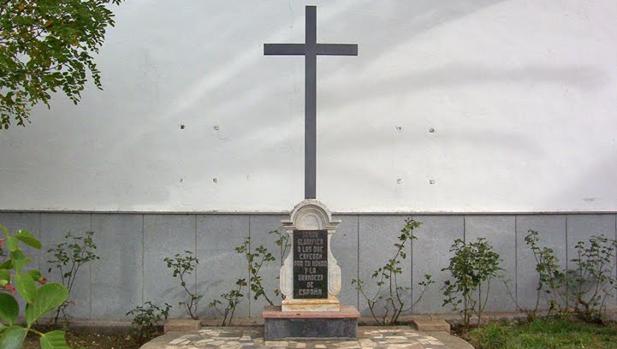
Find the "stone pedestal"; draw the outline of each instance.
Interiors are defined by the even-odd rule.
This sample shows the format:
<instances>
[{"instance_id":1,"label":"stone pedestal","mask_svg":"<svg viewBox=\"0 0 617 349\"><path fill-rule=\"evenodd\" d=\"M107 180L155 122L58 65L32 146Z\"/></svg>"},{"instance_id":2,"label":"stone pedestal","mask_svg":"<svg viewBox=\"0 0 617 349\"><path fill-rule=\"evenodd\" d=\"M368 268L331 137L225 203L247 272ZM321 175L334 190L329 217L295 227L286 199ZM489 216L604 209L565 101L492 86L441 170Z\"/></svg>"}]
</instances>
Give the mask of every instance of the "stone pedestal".
<instances>
[{"instance_id":1,"label":"stone pedestal","mask_svg":"<svg viewBox=\"0 0 617 349\"><path fill-rule=\"evenodd\" d=\"M359 317L359 313L353 306L341 306L338 311L300 311L296 312L282 311L280 307L274 307L270 306L266 307L262 315L264 319L264 337L266 340L289 339L352 339L357 337L357 321Z\"/></svg>"}]
</instances>

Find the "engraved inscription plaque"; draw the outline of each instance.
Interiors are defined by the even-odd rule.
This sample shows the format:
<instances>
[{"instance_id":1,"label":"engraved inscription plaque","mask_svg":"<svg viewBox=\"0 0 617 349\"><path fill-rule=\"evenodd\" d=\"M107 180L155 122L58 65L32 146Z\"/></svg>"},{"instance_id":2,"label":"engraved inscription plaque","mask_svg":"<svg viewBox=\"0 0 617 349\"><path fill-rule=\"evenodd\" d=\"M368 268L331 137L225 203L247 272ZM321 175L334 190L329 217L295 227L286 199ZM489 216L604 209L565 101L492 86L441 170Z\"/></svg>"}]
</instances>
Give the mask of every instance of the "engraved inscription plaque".
<instances>
[{"instance_id":1,"label":"engraved inscription plaque","mask_svg":"<svg viewBox=\"0 0 617 349\"><path fill-rule=\"evenodd\" d=\"M297 299L319 299L328 298L328 261L327 257L328 245L328 235L327 230L295 230L293 234L293 297Z\"/></svg>"}]
</instances>

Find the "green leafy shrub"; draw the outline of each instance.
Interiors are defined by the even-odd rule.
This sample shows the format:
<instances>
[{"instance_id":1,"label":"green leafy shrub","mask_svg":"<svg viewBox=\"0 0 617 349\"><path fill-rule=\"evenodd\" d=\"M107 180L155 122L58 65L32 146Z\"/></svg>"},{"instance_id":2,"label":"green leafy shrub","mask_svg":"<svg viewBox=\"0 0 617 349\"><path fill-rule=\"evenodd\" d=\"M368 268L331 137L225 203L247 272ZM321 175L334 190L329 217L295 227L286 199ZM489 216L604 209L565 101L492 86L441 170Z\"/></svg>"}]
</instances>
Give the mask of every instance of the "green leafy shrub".
<instances>
[{"instance_id":1,"label":"green leafy shrub","mask_svg":"<svg viewBox=\"0 0 617 349\"><path fill-rule=\"evenodd\" d=\"M185 292L188 300L183 302L179 302L179 305L184 307L191 319L196 320L198 319L196 312L198 303L202 296L197 294L189 289L186 282L186 277L192 274L200 260L189 251L185 251L184 253L178 253L172 258L168 257L164 258L164 262L171 271L174 278L178 278L181 286Z\"/></svg>"},{"instance_id":2,"label":"green leafy shrub","mask_svg":"<svg viewBox=\"0 0 617 349\"><path fill-rule=\"evenodd\" d=\"M376 284L377 288L374 294L370 295L367 292L364 281L359 279L353 279L352 283L366 301L373 319L381 325L393 325L397 323L400 316L403 312L411 310L413 306L419 302L430 285L434 283L432 279L431 275L426 274L421 282L418 283L422 290L416 300L411 304L407 304L405 294L409 292L411 288L402 286L399 283L398 277L402 272L402 261L407 258L407 247L411 242L417 238L412 232L422 224L410 218L405 220L405 224L401 230L398 238L398 242L394 244L395 250L392 258L388 259L385 265L377 269L372 273L371 278ZM378 311L379 306L383 306L383 312Z\"/></svg>"},{"instance_id":3,"label":"green leafy shrub","mask_svg":"<svg viewBox=\"0 0 617 349\"><path fill-rule=\"evenodd\" d=\"M538 313L541 299L545 297L548 305L548 315L552 315L554 312L563 313L567 308L566 274L563 270L559 263L559 259L555 255L553 249L539 245L540 239L538 231L529 230L525 238L525 243L532 253L536 262L536 271L538 275L538 283L536 289L536 301L533 309L527 311L530 319L534 319Z\"/></svg>"},{"instance_id":4,"label":"green leafy shrub","mask_svg":"<svg viewBox=\"0 0 617 349\"><path fill-rule=\"evenodd\" d=\"M600 321L605 317L606 309L606 302L610 295L617 290L617 281L614 275L615 265L615 250L617 247L617 241L613 239L609 239L602 235L593 236L586 242L580 241L575 245L576 257L570 260L575 264L574 268L568 270L566 278L568 283L569 297L574 303L574 311L583 319L587 321Z\"/></svg>"},{"instance_id":5,"label":"green leafy shrub","mask_svg":"<svg viewBox=\"0 0 617 349\"><path fill-rule=\"evenodd\" d=\"M538 232L531 230L524 240L536 259L536 269L539 278L535 308L529 311L531 319L535 317L540 305L541 294L546 297L548 304L548 315L558 314L563 315L573 311L582 319L588 321L600 321L606 317L606 303L612 293L617 291L617 280L614 275L615 267L614 263L617 240L609 239L602 235L592 236L588 241L578 241L575 246L576 256L569 261L573 264L573 268L564 268L559 265L559 261L552 249L539 245L540 238Z\"/></svg>"},{"instance_id":6,"label":"green leafy shrub","mask_svg":"<svg viewBox=\"0 0 617 349\"><path fill-rule=\"evenodd\" d=\"M473 242L466 242L461 239L456 239L450 249L453 255L450 259L449 266L441 270L450 272L451 279L445 281L442 288L444 297L443 306L450 305L461 314L464 328L469 328L471 317L476 314L479 326L481 318L489 297L491 280L497 277L500 271L500 258L485 238L479 238Z\"/></svg>"},{"instance_id":7,"label":"green leafy shrub","mask_svg":"<svg viewBox=\"0 0 617 349\"><path fill-rule=\"evenodd\" d=\"M286 232L282 232L277 229L269 232L270 235L274 235L276 238L275 243L278 248L279 246L279 257L280 265L282 266L284 262L284 258L291 247L291 244L289 240L289 236ZM274 289L274 295L284 298L284 296L281 292L279 288ZM275 278L280 281L280 277L278 274Z\"/></svg>"},{"instance_id":8,"label":"green leafy shrub","mask_svg":"<svg viewBox=\"0 0 617 349\"><path fill-rule=\"evenodd\" d=\"M152 338L160 332L160 326L168 317L171 305L164 303L164 306L160 307L148 301L142 305L138 306L126 313L127 316L132 316L131 327L131 334L138 344L141 345Z\"/></svg>"},{"instance_id":9,"label":"green leafy shrub","mask_svg":"<svg viewBox=\"0 0 617 349\"><path fill-rule=\"evenodd\" d=\"M231 325L237 306L241 302L244 295L242 292L243 288L247 286L246 279L239 279L235 282L236 287L220 295L220 299L215 299L209 303L209 306L217 311L223 318L221 326L227 326ZM223 310L218 309L220 304L225 306Z\"/></svg>"},{"instance_id":10,"label":"green leafy shrub","mask_svg":"<svg viewBox=\"0 0 617 349\"><path fill-rule=\"evenodd\" d=\"M261 270L264 265L276 261L276 259L268 249L262 245L258 246L253 250L251 247L251 237L246 237L242 244L236 247L235 251L240 254L244 255L246 261L249 274L249 283L254 299L257 300L261 297L271 305L275 305L268 295L262 284L263 278L261 274Z\"/></svg>"},{"instance_id":11,"label":"green leafy shrub","mask_svg":"<svg viewBox=\"0 0 617 349\"><path fill-rule=\"evenodd\" d=\"M64 236L64 241L58 244L53 248L49 249L47 252L53 256L48 262L51 266L47 269L50 274L54 269L60 277L60 281L69 290L69 299L66 301L57 309L52 321L55 326L58 325L60 315L67 323L69 319L66 309L72 304L70 297L78 275L83 266L100 258L95 252L97 248L93 238L94 232L87 232L81 236L74 236L69 232Z\"/></svg>"},{"instance_id":12,"label":"green leafy shrub","mask_svg":"<svg viewBox=\"0 0 617 349\"><path fill-rule=\"evenodd\" d=\"M6 252L7 256L3 257L0 264L0 310L0 349L18 349L22 347L24 339L28 333L33 333L39 336L40 346L45 349L69 349L65 339L65 332L56 330L44 333L33 328L39 319L60 307L69 298L68 290L60 283L48 283L38 270L27 270L26 268L32 261L19 246L23 244L36 249L41 249L41 244L30 232L23 230L19 230L12 236L5 227L0 226L3 236L2 243ZM24 314L25 322L25 327L17 324L17 320L20 312L19 304L14 295L18 295L25 301L26 305Z\"/></svg>"},{"instance_id":13,"label":"green leafy shrub","mask_svg":"<svg viewBox=\"0 0 617 349\"><path fill-rule=\"evenodd\" d=\"M246 237L241 244L234 249L236 253L243 255L247 264L247 269L249 276L248 283L245 278L240 278L236 280L234 288L220 295L219 299L215 299L210 302L209 306L214 309L223 317L222 326L226 326L231 325L237 306L241 301L244 296L243 287L249 286L253 294L255 300L262 298L271 305L274 305L272 298L268 296L267 292L263 286L263 277L261 274L262 267L276 261L275 257L267 248L262 245L258 246L253 250L251 247L251 237ZM281 249L281 255L283 255L285 247L287 244L287 238L281 234L270 232L270 234L274 234L278 237L275 242ZM220 305L226 306L223 310L218 309ZM273 292L279 294L278 289Z\"/></svg>"}]
</instances>

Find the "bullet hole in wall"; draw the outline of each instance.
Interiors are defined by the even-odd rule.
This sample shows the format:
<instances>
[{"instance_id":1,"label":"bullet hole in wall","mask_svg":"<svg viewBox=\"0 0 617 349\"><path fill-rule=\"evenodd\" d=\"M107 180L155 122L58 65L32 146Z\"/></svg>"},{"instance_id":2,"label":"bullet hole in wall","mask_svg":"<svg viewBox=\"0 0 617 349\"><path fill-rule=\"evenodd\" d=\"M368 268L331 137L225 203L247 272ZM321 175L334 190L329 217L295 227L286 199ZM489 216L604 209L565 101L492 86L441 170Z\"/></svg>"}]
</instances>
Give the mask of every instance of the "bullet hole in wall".
<instances>
[{"instance_id":1,"label":"bullet hole in wall","mask_svg":"<svg viewBox=\"0 0 617 349\"><path fill-rule=\"evenodd\" d=\"M395 126L395 130L398 132L402 132L402 128L403 130L402 126Z\"/></svg>"},{"instance_id":2,"label":"bullet hole in wall","mask_svg":"<svg viewBox=\"0 0 617 349\"><path fill-rule=\"evenodd\" d=\"M215 177L216 178L212 178L212 180L214 183L218 183L218 179Z\"/></svg>"},{"instance_id":3,"label":"bullet hole in wall","mask_svg":"<svg viewBox=\"0 0 617 349\"><path fill-rule=\"evenodd\" d=\"M401 178L397 178L396 183L398 184L402 184L403 183L403 179Z\"/></svg>"},{"instance_id":4,"label":"bullet hole in wall","mask_svg":"<svg viewBox=\"0 0 617 349\"><path fill-rule=\"evenodd\" d=\"M429 181L429 185L430 183L431 185L436 183L437 182L433 179L430 179Z\"/></svg>"},{"instance_id":5,"label":"bullet hole in wall","mask_svg":"<svg viewBox=\"0 0 617 349\"><path fill-rule=\"evenodd\" d=\"M183 178L180 178L179 182L182 183L183 183Z\"/></svg>"},{"instance_id":6,"label":"bullet hole in wall","mask_svg":"<svg viewBox=\"0 0 617 349\"><path fill-rule=\"evenodd\" d=\"M180 127L180 129L185 129L185 125L183 124L181 124Z\"/></svg>"},{"instance_id":7,"label":"bullet hole in wall","mask_svg":"<svg viewBox=\"0 0 617 349\"><path fill-rule=\"evenodd\" d=\"M219 131L220 129L219 125L214 125L213 128L215 131Z\"/></svg>"},{"instance_id":8,"label":"bullet hole in wall","mask_svg":"<svg viewBox=\"0 0 617 349\"><path fill-rule=\"evenodd\" d=\"M429 133L435 133L435 129L433 128L429 128L428 132L429 130Z\"/></svg>"}]
</instances>

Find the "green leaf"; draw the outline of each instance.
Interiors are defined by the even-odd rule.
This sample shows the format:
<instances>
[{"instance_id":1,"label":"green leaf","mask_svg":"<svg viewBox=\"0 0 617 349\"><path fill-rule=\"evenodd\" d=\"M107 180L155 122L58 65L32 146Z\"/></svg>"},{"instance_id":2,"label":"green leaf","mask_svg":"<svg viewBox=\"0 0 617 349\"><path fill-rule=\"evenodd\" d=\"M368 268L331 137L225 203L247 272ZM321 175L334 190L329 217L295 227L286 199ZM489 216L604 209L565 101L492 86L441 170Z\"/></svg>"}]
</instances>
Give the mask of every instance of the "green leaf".
<instances>
[{"instance_id":1,"label":"green leaf","mask_svg":"<svg viewBox=\"0 0 617 349\"><path fill-rule=\"evenodd\" d=\"M17 251L19 248L18 244L18 240L15 237L11 236L7 236L6 238L6 242L5 242L7 250L11 252Z\"/></svg>"},{"instance_id":2,"label":"green leaf","mask_svg":"<svg viewBox=\"0 0 617 349\"><path fill-rule=\"evenodd\" d=\"M12 259L8 259L8 260L0 264L0 270L6 270L13 269L13 266L14 264Z\"/></svg>"},{"instance_id":3,"label":"green leaf","mask_svg":"<svg viewBox=\"0 0 617 349\"><path fill-rule=\"evenodd\" d=\"M28 304L33 302L37 292L36 285L33 279L28 273L24 274L18 272L15 276L15 287L19 293Z\"/></svg>"},{"instance_id":4,"label":"green leaf","mask_svg":"<svg viewBox=\"0 0 617 349\"><path fill-rule=\"evenodd\" d=\"M14 297L6 293L0 293L0 320L9 324L9 325L13 325L19 314L19 306L17 302Z\"/></svg>"},{"instance_id":5,"label":"green leaf","mask_svg":"<svg viewBox=\"0 0 617 349\"><path fill-rule=\"evenodd\" d=\"M20 230L16 233L15 238L21 241L25 244L31 247L36 249L40 249L42 247L41 242L37 239L29 232L25 230Z\"/></svg>"},{"instance_id":6,"label":"green leaf","mask_svg":"<svg viewBox=\"0 0 617 349\"><path fill-rule=\"evenodd\" d=\"M31 261L31 259L26 256L25 255L21 250L15 250L10 253L10 260L12 260L12 266L15 270L19 272L24 266L28 265Z\"/></svg>"},{"instance_id":7,"label":"green leaf","mask_svg":"<svg viewBox=\"0 0 617 349\"><path fill-rule=\"evenodd\" d=\"M33 302L26 307L26 320L29 326L36 322L40 317L63 304L69 296L68 291L63 285L56 283L50 283L40 287L37 291L36 296Z\"/></svg>"},{"instance_id":8,"label":"green leaf","mask_svg":"<svg viewBox=\"0 0 617 349\"><path fill-rule=\"evenodd\" d=\"M9 270L1 269L0 270L0 287L2 287L9 283L11 278Z\"/></svg>"},{"instance_id":9,"label":"green leaf","mask_svg":"<svg viewBox=\"0 0 617 349\"><path fill-rule=\"evenodd\" d=\"M55 330L57 331L52 331L44 334L40 337L40 341L41 349L71 349L66 342L65 337L65 333L62 331Z\"/></svg>"},{"instance_id":10,"label":"green leaf","mask_svg":"<svg viewBox=\"0 0 617 349\"><path fill-rule=\"evenodd\" d=\"M17 326L12 326L3 331L0 335L0 348L5 349L21 349L23 344L24 339L27 333L27 329Z\"/></svg>"},{"instance_id":11,"label":"green leaf","mask_svg":"<svg viewBox=\"0 0 617 349\"><path fill-rule=\"evenodd\" d=\"M35 269L31 270L28 273L34 282L39 281L42 277L42 275L40 271L38 270L33 270Z\"/></svg>"}]
</instances>

